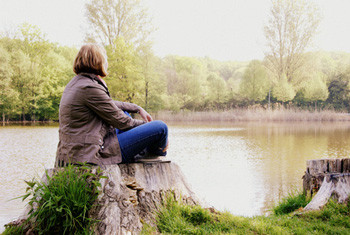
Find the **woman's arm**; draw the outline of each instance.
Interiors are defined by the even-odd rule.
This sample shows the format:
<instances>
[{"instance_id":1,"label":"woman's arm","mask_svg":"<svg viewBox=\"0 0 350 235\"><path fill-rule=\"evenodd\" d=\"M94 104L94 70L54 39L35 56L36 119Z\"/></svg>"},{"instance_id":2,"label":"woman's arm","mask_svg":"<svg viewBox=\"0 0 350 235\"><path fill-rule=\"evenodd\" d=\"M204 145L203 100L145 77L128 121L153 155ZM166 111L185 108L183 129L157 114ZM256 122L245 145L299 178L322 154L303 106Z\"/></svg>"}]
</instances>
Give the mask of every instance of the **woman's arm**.
<instances>
[{"instance_id":1,"label":"woman's arm","mask_svg":"<svg viewBox=\"0 0 350 235\"><path fill-rule=\"evenodd\" d=\"M119 101L115 101L114 99L114 102L118 108L119 108L124 111L126 111L130 113L137 113L139 112L141 107L135 104L126 102Z\"/></svg>"},{"instance_id":2,"label":"woman's arm","mask_svg":"<svg viewBox=\"0 0 350 235\"><path fill-rule=\"evenodd\" d=\"M123 110L118 107L115 103L106 93L102 88L92 87L87 87L84 92L85 98L85 102L86 106L90 108L97 115L103 120L114 127L123 130L129 129L136 126L146 123L141 120L134 119L125 114Z\"/></svg>"},{"instance_id":3,"label":"woman's arm","mask_svg":"<svg viewBox=\"0 0 350 235\"><path fill-rule=\"evenodd\" d=\"M141 107L135 104L131 103L118 101L114 101L117 107L124 111L126 111L132 113L139 113L143 120L147 122L149 122L153 120L150 114L149 114Z\"/></svg>"}]
</instances>

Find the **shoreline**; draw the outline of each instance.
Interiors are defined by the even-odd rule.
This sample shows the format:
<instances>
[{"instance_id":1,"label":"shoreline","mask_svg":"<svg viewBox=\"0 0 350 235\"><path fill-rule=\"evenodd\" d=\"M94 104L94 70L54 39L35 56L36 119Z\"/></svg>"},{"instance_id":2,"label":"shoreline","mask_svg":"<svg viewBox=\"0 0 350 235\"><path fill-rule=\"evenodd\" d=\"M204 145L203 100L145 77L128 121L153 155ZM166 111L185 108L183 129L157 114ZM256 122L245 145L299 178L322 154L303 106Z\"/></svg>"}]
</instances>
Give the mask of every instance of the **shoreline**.
<instances>
[{"instance_id":1,"label":"shoreline","mask_svg":"<svg viewBox=\"0 0 350 235\"><path fill-rule=\"evenodd\" d=\"M350 115L347 113L331 111L331 110L312 111L293 109L288 109L268 110L258 108L260 109L235 109L224 111L181 111L176 113L169 111L160 111L154 114L155 119L172 122L243 122L277 122L275 123L284 122L350 122Z\"/></svg>"},{"instance_id":2,"label":"shoreline","mask_svg":"<svg viewBox=\"0 0 350 235\"><path fill-rule=\"evenodd\" d=\"M234 109L222 111L194 111L184 110L176 112L164 110L156 112L150 112L154 119L155 120L162 120L166 122L184 123L203 122L218 122L216 123L224 122L238 123L255 122L267 122L275 123L292 122L299 123L306 122L304 123L313 122L350 122L350 113L338 112L331 110L327 110L313 111L297 109L274 109L276 110L259 108L237 108L239 109ZM23 125L27 126L34 125L53 125L58 124L59 120L37 121L27 121L9 120L1 123L3 126L12 125ZM136 118L140 119L140 117L136 114Z\"/></svg>"}]
</instances>

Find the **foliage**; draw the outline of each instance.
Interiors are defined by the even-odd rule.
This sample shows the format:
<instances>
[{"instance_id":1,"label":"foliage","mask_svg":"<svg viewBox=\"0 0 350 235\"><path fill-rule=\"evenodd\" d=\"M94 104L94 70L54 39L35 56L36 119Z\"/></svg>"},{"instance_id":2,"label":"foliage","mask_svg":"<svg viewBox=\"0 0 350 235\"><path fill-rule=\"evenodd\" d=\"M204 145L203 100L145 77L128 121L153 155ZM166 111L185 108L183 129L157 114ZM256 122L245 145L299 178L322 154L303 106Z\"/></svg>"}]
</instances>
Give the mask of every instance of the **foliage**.
<instances>
[{"instance_id":1,"label":"foliage","mask_svg":"<svg viewBox=\"0 0 350 235\"><path fill-rule=\"evenodd\" d=\"M169 55L164 58L155 57L150 47L143 45L141 50L138 45L120 36L115 38L112 45L106 46L109 64L109 75L105 78L112 98L122 101L133 102L152 112L157 112L163 110L176 111L211 111L226 110L234 108L248 108L252 105L264 107L271 101L270 107L297 107L310 110L312 105L319 109L333 109L339 111L349 111L350 54L342 52L314 52L300 53L300 67L294 71L292 79L289 72L277 73L270 67L270 54L262 61L239 62L235 61L219 61L208 58L198 58ZM35 26L24 24L18 27L16 35L12 38L0 36L0 112L3 122L10 120L26 120L35 121L58 120L59 102L65 86L74 75L72 68L73 61L78 49L59 46L46 40L44 34Z\"/></svg>"},{"instance_id":2,"label":"foliage","mask_svg":"<svg viewBox=\"0 0 350 235\"><path fill-rule=\"evenodd\" d=\"M287 78L284 74L278 82L277 83L273 88L273 96L278 100L282 102L286 102L292 100L295 96L295 92L293 87L289 82L288 84Z\"/></svg>"},{"instance_id":3,"label":"foliage","mask_svg":"<svg viewBox=\"0 0 350 235\"><path fill-rule=\"evenodd\" d=\"M27 221L35 232L39 234L90 234L91 226L97 221L89 217L89 211L93 206L100 192L99 189L100 185L99 180L103 177L99 169L95 171L86 165L78 166L70 165L65 168L59 169L50 177L46 171L47 183L41 182L37 180L26 181L28 186L25 195L21 197L24 200L31 196L28 203L31 207Z\"/></svg>"},{"instance_id":4,"label":"foliage","mask_svg":"<svg viewBox=\"0 0 350 235\"><path fill-rule=\"evenodd\" d=\"M235 216L227 212L222 213L211 209L205 209L198 206L188 206L176 201L170 197L158 213L156 223L158 231L147 226L142 232L142 234L153 234L157 232L168 234L221 234L225 233L230 234L349 234L350 224L350 203L346 204L339 204L331 201L320 211L304 213L287 214L264 216L258 216L250 218L247 217Z\"/></svg>"},{"instance_id":5,"label":"foliage","mask_svg":"<svg viewBox=\"0 0 350 235\"><path fill-rule=\"evenodd\" d=\"M262 101L266 96L269 91L270 85L270 81L268 80L267 71L266 73L264 66L260 63L262 62L258 61L255 60L250 62L244 73L243 78L240 84L240 91L242 96L251 100L258 101Z\"/></svg>"},{"instance_id":6,"label":"foliage","mask_svg":"<svg viewBox=\"0 0 350 235\"><path fill-rule=\"evenodd\" d=\"M115 40L115 47L109 46L105 49L107 49L108 62L109 66L108 71L109 75L106 80L113 98L120 100L131 102L136 102L140 100L140 86L143 86L142 80L143 78L141 74L138 66L140 62L138 56L136 52L131 44L125 42L123 38L119 38Z\"/></svg>"},{"instance_id":7,"label":"foliage","mask_svg":"<svg viewBox=\"0 0 350 235\"><path fill-rule=\"evenodd\" d=\"M349 100L350 90L348 81L344 80L337 78L339 79L332 80L328 86L329 96L327 101L332 104L333 108L337 110L341 110L347 107L349 107L348 102L349 104Z\"/></svg>"},{"instance_id":8,"label":"foliage","mask_svg":"<svg viewBox=\"0 0 350 235\"><path fill-rule=\"evenodd\" d=\"M72 69L72 63L76 49L66 48L60 48L53 44L46 41L43 35L37 27L27 24L19 25L16 37L12 39L6 37L0 38L0 49L1 53L0 60L0 80L2 84L0 96L0 109L3 115L3 120L12 118L18 120L54 120L58 118L58 104L64 87L73 74Z\"/></svg>"}]
</instances>

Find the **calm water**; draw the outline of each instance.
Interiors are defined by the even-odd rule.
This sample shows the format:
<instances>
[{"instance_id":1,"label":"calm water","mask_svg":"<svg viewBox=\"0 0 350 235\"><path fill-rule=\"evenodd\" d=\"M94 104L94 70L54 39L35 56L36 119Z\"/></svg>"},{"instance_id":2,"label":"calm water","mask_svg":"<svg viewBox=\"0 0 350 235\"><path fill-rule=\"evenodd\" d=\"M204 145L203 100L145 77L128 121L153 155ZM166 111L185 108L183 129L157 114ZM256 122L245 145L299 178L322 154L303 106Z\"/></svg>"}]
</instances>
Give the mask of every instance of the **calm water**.
<instances>
[{"instance_id":1,"label":"calm water","mask_svg":"<svg viewBox=\"0 0 350 235\"><path fill-rule=\"evenodd\" d=\"M280 124L276 123L268 124L251 123L247 124L184 125L174 124L170 125L170 141L169 158L180 166L197 196L219 210L226 210L236 215L253 216L267 213L273 204L293 190L302 188L302 177L305 170L306 160L324 158L341 158L350 156L350 123L335 123L330 124L318 123L296 124ZM24 179L29 180L35 177L41 177L45 169L53 167L58 139L58 126L27 127L23 126L6 126L0 128L0 182L2 189L0 193L0 226L17 217L23 209L24 205L20 200L9 200L23 194L25 189Z\"/></svg>"}]
</instances>

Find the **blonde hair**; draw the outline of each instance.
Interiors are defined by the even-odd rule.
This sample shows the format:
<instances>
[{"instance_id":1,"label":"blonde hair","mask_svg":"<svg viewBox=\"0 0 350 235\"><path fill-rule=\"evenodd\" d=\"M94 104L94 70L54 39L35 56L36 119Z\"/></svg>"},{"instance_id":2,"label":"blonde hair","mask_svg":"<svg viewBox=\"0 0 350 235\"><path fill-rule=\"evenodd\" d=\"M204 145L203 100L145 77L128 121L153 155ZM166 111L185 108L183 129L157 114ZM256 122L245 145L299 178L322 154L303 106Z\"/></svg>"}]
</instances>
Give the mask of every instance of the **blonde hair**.
<instances>
[{"instance_id":1,"label":"blonde hair","mask_svg":"<svg viewBox=\"0 0 350 235\"><path fill-rule=\"evenodd\" d=\"M82 46L76 57L74 61L73 70L76 74L83 73L92 73L96 75L101 75L99 76L104 77L108 75L107 70L107 65L108 67L106 52L104 48L98 45L94 44L89 44Z\"/></svg>"}]
</instances>

